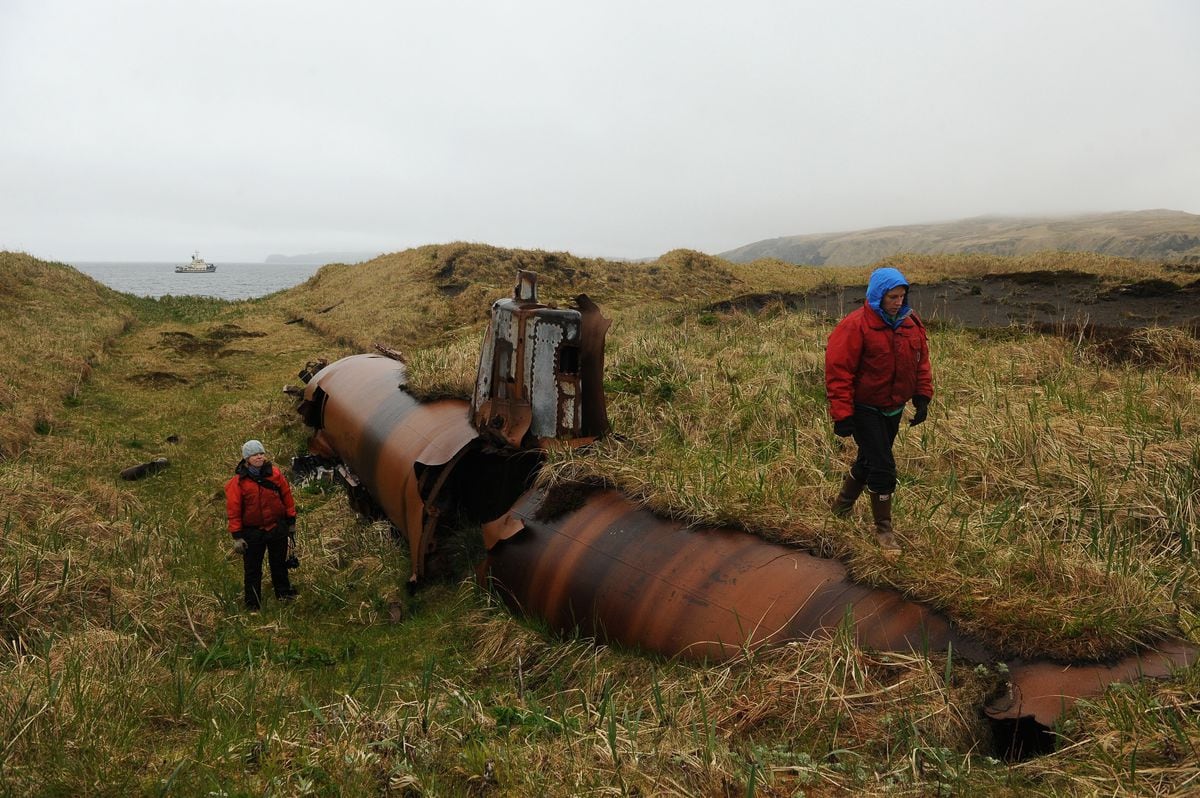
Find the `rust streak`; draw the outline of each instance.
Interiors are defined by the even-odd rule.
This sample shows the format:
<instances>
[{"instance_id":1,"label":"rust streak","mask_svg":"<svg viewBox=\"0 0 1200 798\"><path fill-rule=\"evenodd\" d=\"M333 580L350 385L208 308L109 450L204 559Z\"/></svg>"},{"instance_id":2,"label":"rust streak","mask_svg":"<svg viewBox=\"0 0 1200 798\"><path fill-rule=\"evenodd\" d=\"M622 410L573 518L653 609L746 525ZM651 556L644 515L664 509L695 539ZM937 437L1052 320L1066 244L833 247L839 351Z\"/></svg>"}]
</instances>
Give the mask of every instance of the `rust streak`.
<instances>
[{"instance_id":1,"label":"rust streak","mask_svg":"<svg viewBox=\"0 0 1200 798\"><path fill-rule=\"evenodd\" d=\"M445 473L478 436L467 419L468 403L449 399L422 405L402 390L404 366L398 361L375 355L359 355L342 359L315 374L306 388L306 399L312 402L318 389L325 394L314 447L336 452L409 542L414 580L423 575L425 556L433 540L436 512L431 512L445 483ZM417 469L435 469L425 481L418 475Z\"/></svg>"},{"instance_id":2,"label":"rust streak","mask_svg":"<svg viewBox=\"0 0 1200 798\"><path fill-rule=\"evenodd\" d=\"M637 507L615 491L595 493L582 507L550 523L535 518L544 494L533 490L520 499L510 515L522 522L525 530L495 544L489 556L490 574L513 604L561 629L576 627L602 638L662 653L701 659L725 659L744 649L831 633L846 620L862 643L881 650L944 649L948 643L985 661L995 659L990 650L956 633L946 619L892 591L871 589L850 583L843 566L730 529L688 529Z\"/></svg>"}]
</instances>

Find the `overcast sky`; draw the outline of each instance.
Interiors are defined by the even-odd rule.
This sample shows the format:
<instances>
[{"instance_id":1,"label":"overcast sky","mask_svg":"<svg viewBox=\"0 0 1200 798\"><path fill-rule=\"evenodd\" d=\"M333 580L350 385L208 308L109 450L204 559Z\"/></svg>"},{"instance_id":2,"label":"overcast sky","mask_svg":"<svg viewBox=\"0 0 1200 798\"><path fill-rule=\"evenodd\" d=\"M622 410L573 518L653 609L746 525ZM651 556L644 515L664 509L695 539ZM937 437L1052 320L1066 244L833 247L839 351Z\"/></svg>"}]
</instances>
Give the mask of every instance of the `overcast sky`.
<instances>
[{"instance_id":1,"label":"overcast sky","mask_svg":"<svg viewBox=\"0 0 1200 798\"><path fill-rule=\"evenodd\" d=\"M650 257L680 246L715 253L769 237L1000 214L1045 214L1161 208L1200 212L1200 3L1194 0L808 1L421 1L0 0L0 247L58 260L183 260L197 247L211 261L230 261L325 250L388 251L454 239L616 257Z\"/></svg>"}]
</instances>

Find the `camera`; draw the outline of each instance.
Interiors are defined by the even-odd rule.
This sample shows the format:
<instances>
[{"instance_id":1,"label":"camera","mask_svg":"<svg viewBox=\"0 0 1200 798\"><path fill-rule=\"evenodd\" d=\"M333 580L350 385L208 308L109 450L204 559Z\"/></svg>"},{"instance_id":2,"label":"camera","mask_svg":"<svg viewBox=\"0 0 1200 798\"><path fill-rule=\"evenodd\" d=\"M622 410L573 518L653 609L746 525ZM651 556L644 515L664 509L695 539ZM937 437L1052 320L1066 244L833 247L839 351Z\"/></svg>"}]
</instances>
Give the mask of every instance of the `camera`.
<instances>
[{"instance_id":1,"label":"camera","mask_svg":"<svg viewBox=\"0 0 1200 798\"><path fill-rule=\"evenodd\" d=\"M285 561L285 565L287 569L295 569L300 566L300 562L298 556L292 553Z\"/></svg>"}]
</instances>

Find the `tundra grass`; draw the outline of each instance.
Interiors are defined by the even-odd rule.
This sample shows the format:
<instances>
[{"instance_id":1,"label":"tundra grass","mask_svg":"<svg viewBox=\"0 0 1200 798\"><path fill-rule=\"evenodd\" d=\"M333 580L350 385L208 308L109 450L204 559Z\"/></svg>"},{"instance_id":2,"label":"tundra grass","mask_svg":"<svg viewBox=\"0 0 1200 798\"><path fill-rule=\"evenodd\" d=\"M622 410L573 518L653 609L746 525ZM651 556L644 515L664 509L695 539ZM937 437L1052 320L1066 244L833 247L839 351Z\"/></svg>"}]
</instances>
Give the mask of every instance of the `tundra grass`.
<instances>
[{"instance_id":1,"label":"tundra grass","mask_svg":"<svg viewBox=\"0 0 1200 798\"><path fill-rule=\"evenodd\" d=\"M846 560L858 579L894 587L933 605L1008 655L1104 659L1165 634L1196 634L1197 590L1193 534L1199 516L1196 471L1200 458L1200 427L1190 408L1195 396L1195 370L1143 370L1099 361L1067 340L1035 336L993 342L966 331L945 330L931 334L936 393L929 422L919 427L903 426L895 448L901 480L895 516L906 554L891 562L874 546L865 502L848 522L830 518L828 503L852 461L853 448L832 435L825 408L822 352L833 322L777 309L760 314L677 313L665 324L659 314L625 317L612 336L607 365L609 408L614 428L623 432L583 452L558 452L551 457L550 478L603 478L661 512L695 523L736 526Z\"/></svg>"},{"instance_id":2,"label":"tundra grass","mask_svg":"<svg viewBox=\"0 0 1200 798\"><path fill-rule=\"evenodd\" d=\"M568 253L518 250L458 242L425 246L388 255L360 264L326 266L301 286L268 299L266 305L332 339L366 352L375 342L405 350L429 347L458 340L465 335L478 341L494 300L512 296L518 268L538 272L541 301L563 305L582 292L607 303L634 305L653 299L661 301L703 297L730 291L741 283L720 259L687 250L669 252L653 264L635 264L577 257Z\"/></svg>"},{"instance_id":3,"label":"tundra grass","mask_svg":"<svg viewBox=\"0 0 1200 798\"><path fill-rule=\"evenodd\" d=\"M801 267L774 259L763 259L743 264L719 261L735 279L757 291L802 292L822 287L865 286L872 270L885 263L900 269L915 285L927 285L948 280L977 279L989 275L1051 272L1080 273L1095 276L1108 285L1158 279L1179 283L1195 279L1188 273L1174 273L1169 266L1157 262L1132 259L1087 252L1068 252L1048 251L1029 255L1010 257L980 254L899 254L869 267Z\"/></svg>"},{"instance_id":4,"label":"tundra grass","mask_svg":"<svg viewBox=\"0 0 1200 798\"><path fill-rule=\"evenodd\" d=\"M1185 794L1195 786L1200 697L1194 669L1171 680L1119 688L1078 706L1057 730L1064 744L1050 759L1007 765L997 761L977 706L1003 682L1003 672L946 658L863 652L848 634L746 655L720 667L695 666L552 635L509 614L453 572L411 596L405 589L408 561L385 525L362 522L328 484L300 485L301 600L248 616L240 610L240 564L229 557L219 492L245 437L259 437L279 461L302 448L305 435L280 389L307 360L345 355L337 333L295 323L271 301L137 305L138 323L114 341L74 400L56 410L55 426L0 466L6 501L0 525L0 792L15 795L387 794L408 795ZM936 602L967 604L958 619L1022 646L1065 640L1093 652L1098 616L1129 642L1143 634L1135 617L1194 636L1196 601L1190 536L1196 514L1195 428L1185 412L1196 376L1183 367L1138 371L1098 360L1084 347L1038 336L1000 342L946 329L933 339L940 391L932 421L905 434L898 448L905 480L899 515L918 556L886 564L866 542L865 518L824 523L823 503L849 456L827 432L817 375L827 322L781 311L723 317L689 307L687 298L646 310L605 307L615 318L607 377L614 425L625 437L557 462L556 473L599 473L663 511L691 520L740 523L756 532L845 555L862 578L892 584ZM408 346L410 368L431 393L469 387L480 330L467 325L429 347ZM160 455L171 458L169 469L135 484L115 479L120 468ZM1082 630L1074 637L1021 620L1027 611L1049 623L1067 611ZM1081 596L1082 610L1057 596L1079 584L1115 597ZM987 604L1012 599L1009 625Z\"/></svg>"},{"instance_id":5,"label":"tundra grass","mask_svg":"<svg viewBox=\"0 0 1200 798\"><path fill-rule=\"evenodd\" d=\"M22 253L0 251L0 317L3 321L4 344L0 347L0 417L4 422L0 429L0 458L16 456L32 437L52 431L62 403L75 401L94 366L103 358L106 346L124 331L134 318L130 299L105 287L66 265L41 261Z\"/></svg>"}]
</instances>

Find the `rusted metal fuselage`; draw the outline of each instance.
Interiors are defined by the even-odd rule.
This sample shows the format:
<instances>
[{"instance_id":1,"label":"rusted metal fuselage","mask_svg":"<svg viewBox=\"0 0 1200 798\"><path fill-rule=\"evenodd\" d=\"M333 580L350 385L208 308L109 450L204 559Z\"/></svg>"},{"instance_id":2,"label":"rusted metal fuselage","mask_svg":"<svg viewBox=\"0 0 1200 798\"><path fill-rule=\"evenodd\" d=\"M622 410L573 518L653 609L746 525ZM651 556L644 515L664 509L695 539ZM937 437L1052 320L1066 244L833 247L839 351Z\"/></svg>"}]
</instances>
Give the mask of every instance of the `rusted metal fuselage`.
<instances>
[{"instance_id":1,"label":"rusted metal fuselage","mask_svg":"<svg viewBox=\"0 0 1200 798\"><path fill-rule=\"evenodd\" d=\"M308 383L300 412L316 431L309 447L316 453L337 458L346 464L409 543L413 580L422 576L443 500L442 491L455 465L478 435L467 419L468 403L457 399L422 404L404 391L404 365L381 355L357 355L339 360L318 372Z\"/></svg>"},{"instance_id":2,"label":"rusted metal fuselage","mask_svg":"<svg viewBox=\"0 0 1200 798\"><path fill-rule=\"evenodd\" d=\"M594 493L577 509L551 520L538 519L545 493L529 491L507 515L484 527L485 543L489 546L488 571L499 593L515 608L543 619L559 630L579 629L590 635L670 656L681 655L694 659L722 660L759 646L809 638L848 624L862 646L889 651L955 650L979 662L995 659L987 649L957 633L945 618L891 590L873 589L850 582L843 564L768 542L747 533L725 528L690 529L640 508L613 490Z\"/></svg>"},{"instance_id":3,"label":"rusted metal fuselage","mask_svg":"<svg viewBox=\"0 0 1200 798\"><path fill-rule=\"evenodd\" d=\"M1061 663L1042 660L1010 664L1009 691L985 707L986 715L995 720L1029 717L1048 728L1080 698L1101 694L1110 684L1135 681L1141 678L1162 678L1197 661L1197 651L1194 646L1179 640L1164 640L1157 645L1111 663Z\"/></svg>"},{"instance_id":4,"label":"rusted metal fuselage","mask_svg":"<svg viewBox=\"0 0 1200 798\"><path fill-rule=\"evenodd\" d=\"M956 657L989 664L998 658L987 644L957 632L944 616L893 591L853 584L842 565L729 528L692 529L655 515L611 490L581 490L569 508L556 513L544 490L530 490L544 448L556 441L579 445L605 433L608 425L602 388L603 342L609 323L584 295L572 309L550 308L537 302L535 274L520 272L513 298L496 302L482 349L473 399L420 403L404 390L404 365L393 358L360 354L327 365L309 379L299 411L315 431L309 446L315 453L341 461L409 543L413 582L423 576L443 510L454 507L480 523L488 556L482 572L510 605L563 630L577 629L598 638L666 655L713 661L728 658L748 649L828 634L845 625L862 646L884 651L953 651ZM1181 641L1168 641L1112 664L1067 665L1042 661L1013 663L1008 691L985 709L996 721L1034 721L1043 731L1078 698L1100 694L1109 683L1165 674L1196 661L1196 648Z\"/></svg>"}]
</instances>

